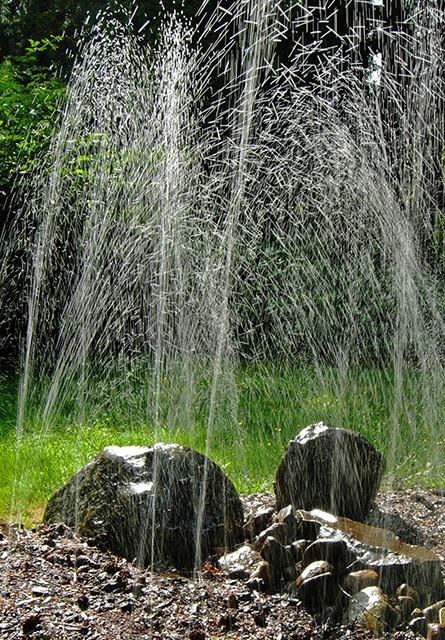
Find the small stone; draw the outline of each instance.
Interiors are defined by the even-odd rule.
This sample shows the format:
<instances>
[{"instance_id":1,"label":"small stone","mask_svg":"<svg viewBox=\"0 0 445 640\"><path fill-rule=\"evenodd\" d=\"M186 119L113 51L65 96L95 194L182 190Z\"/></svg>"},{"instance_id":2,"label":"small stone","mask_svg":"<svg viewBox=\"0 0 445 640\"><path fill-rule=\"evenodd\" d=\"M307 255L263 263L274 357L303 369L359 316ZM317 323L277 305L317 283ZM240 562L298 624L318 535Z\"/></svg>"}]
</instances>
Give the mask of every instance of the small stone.
<instances>
[{"instance_id":1,"label":"small stone","mask_svg":"<svg viewBox=\"0 0 445 640\"><path fill-rule=\"evenodd\" d=\"M409 619L411 613L416 607L416 603L414 599L410 596L398 596L397 600L397 604L402 616L403 620Z\"/></svg>"},{"instance_id":2,"label":"small stone","mask_svg":"<svg viewBox=\"0 0 445 640\"><path fill-rule=\"evenodd\" d=\"M298 527L296 539L306 539L312 541L316 540L320 532L321 524L314 520L308 520L303 517L298 523Z\"/></svg>"},{"instance_id":3,"label":"small stone","mask_svg":"<svg viewBox=\"0 0 445 640\"><path fill-rule=\"evenodd\" d=\"M262 561L262 558L259 552L254 550L251 545L246 544L231 553L225 554L219 558L218 563L219 567L231 578L248 578L251 574L256 564Z\"/></svg>"},{"instance_id":4,"label":"small stone","mask_svg":"<svg viewBox=\"0 0 445 640\"><path fill-rule=\"evenodd\" d=\"M138 582L131 586L131 593L132 593L134 597L139 598L144 594L144 589L143 584L142 584Z\"/></svg>"},{"instance_id":5,"label":"small stone","mask_svg":"<svg viewBox=\"0 0 445 640\"><path fill-rule=\"evenodd\" d=\"M314 561L303 570L297 580L297 587L303 582L308 579L324 573L332 573L333 569L332 565L326 561L322 560L318 561Z\"/></svg>"},{"instance_id":6,"label":"small stone","mask_svg":"<svg viewBox=\"0 0 445 640\"><path fill-rule=\"evenodd\" d=\"M260 551L267 537L272 537L276 539L280 544L286 545L289 540L288 529L286 523L275 523L266 529L260 532L255 541L254 548L259 551Z\"/></svg>"},{"instance_id":7,"label":"small stone","mask_svg":"<svg viewBox=\"0 0 445 640\"><path fill-rule=\"evenodd\" d=\"M271 507L266 507L259 510L247 520L247 521L243 526L242 530L244 534L247 539L252 540L262 531L271 525L274 513L274 509Z\"/></svg>"},{"instance_id":8,"label":"small stone","mask_svg":"<svg viewBox=\"0 0 445 640\"><path fill-rule=\"evenodd\" d=\"M118 581L110 581L104 585L103 586L103 591L107 593L111 593L119 590L119 586L117 582Z\"/></svg>"},{"instance_id":9,"label":"small stone","mask_svg":"<svg viewBox=\"0 0 445 640\"><path fill-rule=\"evenodd\" d=\"M416 608L418 605L420 600L418 591L406 583L402 583L398 588L396 592L396 597L403 596L408 596L412 598L416 603Z\"/></svg>"},{"instance_id":10,"label":"small stone","mask_svg":"<svg viewBox=\"0 0 445 640\"><path fill-rule=\"evenodd\" d=\"M255 623L258 627L262 628L266 627L266 617L264 611L260 611L253 614L253 618Z\"/></svg>"},{"instance_id":11,"label":"small stone","mask_svg":"<svg viewBox=\"0 0 445 640\"><path fill-rule=\"evenodd\" d=\"M232 609L237 609L238 607L238 598L236 594L235 593L231 593L228 597L227 606Z\"/></svg>"},{"instance_id":12,"label":"small stone","mask_svg":"<svg viewBox=\"0 0 445 640\"><path fill-rule=\"evenodd\" d=\"M433 623L439 623L439 613L442 608L445 607L445 600L441 600L423 609L423 613L427 619L428 622Z\"/></svg>"},{"instance_id":13,"label":"small stone","mask_svg":"<svg viewBox=\"0 0 445 640\"><path fill-rule=\"evenodd\" d=\"M303 555L306 548L311 544L311 540L306 540L300 539L302 540L297 540L293 542L285 547L287 551L291 554L294 562L296 564L302 561Z\"/></svg>"},{"instance_id":14,"label":"small stone","mask_svg":"<svg viewBox=\"0 0 445 640\"><path fill-rule=\"evenodd\" d=\"M433 623L434 624L428 624L427 635L427 640L445 640L445 625L441 624L437 624Z\"/></svg>"},{"instance_id":15,"label":"small stone","mask_svg":"<svg viewBox=\"0 0 445 640\"><path fill-rule=\"evenodd\" d=\"M336 598L338 591L335 579L331 572L326 572L306 578L298 584L297 592L297 596L308 610L315 612L320 612L332 605Z\"/></svg>"},{"instance_id":16,"label":"small stone","mask_svg":"<svg viewBox=\"0 0 445 640\"><path fill-rule=\"evenodd\" d=\"M236 618L233 614L229 613L221 616L217 623L217 624L220 628L224 630L229 631L235 628L236 628L236 622L237 622Z\"/></svg>"},{"instance_id":17,"label":"small stone","mask_svg":"<svg viewBox=\"0 0 445 640\"><path fill-rule=\"evenodd\" d=\"M349 621L354 621L358 624L379 634L385 631L394 629L398 622L400 617L399 613L389 603L381 588L373 586L359 591L351 600L347 610L347 617Z\"/></svg>"},{"instance_id":18,"label":"small stone","mask_svg":"<svg viewBox=\"0 0 445 640\"><path fill-rule=\"evenodd\" d=\"M283 577L285 582L295 582L296 579L299 573L298 568L296 564L292 564L291 566L285 568L283 572Z\"/></svg>"},{"instance_id":19,"label":"small stone","mask_svg":"<svg viewBox=\"0 0 445 640\"><path fill-rule=\"evenodd\" d=\"M83 595L78 598L77 603L79 607L82 611L85 611L89 606L89 600L87 595Z\"/></svg>"},{"instance_id":20,"label":"small stone","mask_svg":"<svg viewBox=\"0 0 445 640\"><path fill-rule=\"evenodd\" d=\"M427 619L423 616L419 616L421 617L416 617L411 620L408 625L411 630L417 635L421 636L426 637L428 630L428 624Z\"/></svg>"},{"instance_id":21,"label":"small stone","mask_svg":"<svg viewBox=\"0 0 445 640\"><path fill-rule=\"evenodd\" d=\"M346 541L342 540L328 539L318 539L309 545L304 552L303 560L303 564L307 566L313 562L319 560L324 560L333 565L337 572L342 572L349 563L352 558L347 549Z\"/></svg>"},{"instance_id":22,"label":"small stone","mask_svg":"<svg viewBox=\"0 0 445 640\"><path fill-rule=\"evenodd\" d=\"M277 522L286 524L288 531L289 539L294 540L297 538L299 521L302 519L297 517L296 510L292 505L288 505L279 511L277 515Z\"/></svg>"},{"instance_id":23,"label":"small stone","mask_svg":"<svg viewBox=\"0 0 445 640\"><path fill-rule=\"evenodd\" d=\"M282 575L285 569L293 564L293 556L273 537L269 536L265 540L260 552L260 554L265 561L274 566L275 572L278 575Z\"/></svg>"},{"instance_id":24,"label":"small stone","mask_svg":"<svg viewBox=\"0 0 445 640\"><path fill-rule=\"evenodd\" d=\"M348 595L353 595L365 588L371 586L378 586L379 582L379 576L377 572L372 570L363 569L347 574L344 579L343 586Z\"/></svg>"},{"instance_id":25,"label":"small stone","mask_svg":"<svg viewBox=\"0 0 445 640\"><path fill-rule=\"evenodd\" d=\"M419 617L423 617L423 611L418 607L416 607L411 613L411 619L417 618Z\"/></svg>"},{"instance_id":26,"label":"small stone","mask_svg":"<svg viewBox=\"0 0 445 640\"><path fill-rule=\"evenodd\" d=\"M254 590L262 592L275 590L276 579L275 576L274 567L264 560L257 564L248 581L247 582L248 587Z\"/></svg>"},{"instance_id":27,"label":"small stone","mask_svg":"<svg viewBox=\"0 0 445 640\"><path fill-rule=\"evenodd\" d=\"M40 614L34 614L27 617L22 624L22 629L24 634L29 634L36 630L39 626L41 622L41 618Z\"/></svg>"}]
</instances>

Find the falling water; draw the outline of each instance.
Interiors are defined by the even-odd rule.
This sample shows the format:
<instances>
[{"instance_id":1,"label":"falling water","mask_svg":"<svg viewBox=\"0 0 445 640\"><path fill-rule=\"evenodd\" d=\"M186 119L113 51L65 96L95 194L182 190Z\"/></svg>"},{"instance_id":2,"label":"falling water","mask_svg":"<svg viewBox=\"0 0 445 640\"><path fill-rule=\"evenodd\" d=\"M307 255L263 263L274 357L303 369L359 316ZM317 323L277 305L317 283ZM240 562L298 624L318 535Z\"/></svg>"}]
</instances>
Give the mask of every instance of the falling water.
<instances>
[{"instance_id":1,"label":"falling water","mask_svg":"<svg viewBox=\"0 0 445 640\"><path fill-rule=\"evenodd\" d=\"M204 415L207 454L232 441L242 461L245 430L255 433L255 420L241 398L263 393L270 424L258 426L258 454L263 456L274 429L291 437L303 426L274 412L274 401L306 409L312 405L339 426L358 428L344 398L355 391L363 415L383 389L390 389L390 432L382 433L393 470L409 448L418 446L418 424L403 447L399 421L413 419L411 400L405 396L406 381L416 372L422 419L434 432L431 442L439 443L443 416L444 309L443 286L443 213L441 209L440 155L444 147L442 54L444 11L431 0L391 31L379 22L380 2L368 3L368 23L356 2L345 33L334 33L338 15L327 0L312 8L311 3L245 0L215 11L200 37L176 15L167 20L157 49L147 50L129 30L109 17L100 21L73 70L60 125L42 174L35 176L26 210L21 213L15 245L27 261L27 317L17 430L47 430L65 421L79 425L79 437L90 419L113 415L113 420L158 437L179 429L193 431ZM362 59L363 30L375 33L378 50L367 60ZM246 393L238 372L249 364L257 373ZM312 372L310 385L292 375L296 368ZM443 444L431 451L432 463L443 464ZM366 390L362 370L372 370Z\"/></svg>"}]
</instances>

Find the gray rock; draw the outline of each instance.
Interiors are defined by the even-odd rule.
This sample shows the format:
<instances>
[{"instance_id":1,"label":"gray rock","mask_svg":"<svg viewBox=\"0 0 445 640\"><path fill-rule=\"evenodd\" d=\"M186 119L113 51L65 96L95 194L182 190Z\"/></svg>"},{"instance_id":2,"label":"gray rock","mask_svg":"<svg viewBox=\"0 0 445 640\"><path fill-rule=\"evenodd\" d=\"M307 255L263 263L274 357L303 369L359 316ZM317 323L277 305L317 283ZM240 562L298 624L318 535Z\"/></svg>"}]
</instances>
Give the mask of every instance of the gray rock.
<instances>
[{"instance_id":1,"label":"gray rock","mask_svg":"<svg viewBox=\"0 0 445 640\"><path fill-rule=\"evenodd\" d=\"M245 538L249 540L254 540L259 533L271 525L274 513L274 509L271 507L265 507L260 509L254 513L248 518L243 527L243 533Z\"/></svg>"},{"instance_id":2,"label":"gray rock","mask_svg":"<svg viewBox=\"0 0 445 640\"><path fill-rule=\"evenodd\" d=\"M295 508L308 510L320 509L356 520L362 520L367 516L385 470L385 459L369 442L366 438L357 432L333 427L328 424L320 422L306 427L290 442L282 458L276 474L275 491L278 511L291 503Z\"/></svg>"},{"instance_id":3,"label":"gray rock","mask_svg":"<svg viewBox=\"0 0 445 640\"><path fill-rule=\"evenodd\" d=\"M277 515L277 523L283 523L287 526L288 534L288 539L292 541L296 540L299 535L299 528L300 520L296 516L296 511L293 505L288 505L280 510Z\"/></svg>"},{"instance_id":4,"label":"gray rock","mask_svg":"<svg viewBox=\"0 0 445 640\"><path fill-rule=\"evenodd\" d=\"M278 579L284 575L285 569L293 565L293 557L291 553L273 537L269 536L265 540L261 549L260 554L264 560L274 567L275 573Z\"/></svg>"},{"instance_id":5,"label":"gray rock","mask_svg":"<svg viewBox=\"0 0 445 640\"><path fill-rule=\"evenodd\" d=\"M396 592L396 597L404 597L408 596L413 599L415 603L415 607L418 607L420 600L419 592L406 583L402 583L398 588Z\"/></svg>"},{"instance_id":6,"label":"gray rock","mask_svg":"<svg viewBox=\"0 0 445 640\"><path fill-rule=\"evenodd\" d=\"M371 586L379 586L380 579L378 573L372 570L366 569L351 572L346 575L343 582L343 587L347 594L352 595L365 588Z\"/></svg>"},{"instance_id":7,"label":"gray rock","mask_svg":"<svg viewBox=\"0 0 445 640\"><path fill-rule=\"evenodd\" d=\"M345 540L339 539L325 539L321 538L311 543L306 549L303 556L303 565L306 566L317 560L324 560L333 565L336 574L343 572L348 565L353 562L354 558L348 548Z\"/></svg>"},{"instance_id":8,"label":"gray rock","mask_svg":"<svg viewBox=\"0 0 445 640\"><path fill-rule=\"evenodd\" d=\"M315 561L305 568L295 582L296 594L308 610L316 612L321 612L335 602L339 593L337 582L333 574L333 567L327 561Z\"/></svg>"},{"instance_id":9,"label":"gray rock","mask_svg":"<svg viewBox=\"0 0 445 640\"><path fill-rule=\"evenodd\" d=\"M427 640L445 640L445 624L440 624L432 623L428 624L427 631Z\"/></svg>"},{"instance_id":10,"label":"gray rock","mask_svg":"<svg viewBox=\"0 0 445 640\"><path fill-rule=\"evenodd\" d=\"M435 602L423 610L423 613L429 623L439 623L440 618L439 617L440 610L445 607L445 600L441 600L436 602Z\"/></svg>"},{"instance_id":11,"label":"gray rock","mask_svg":"<svg viewBox=\"0 0 445 640\"><path fill-rule=\"evenodd\" d=\"M303 556L305 549L311 544L310 540L299 539L301 540L296 540L289 545L286 546L286 549L291 553L294 563L296 564L302 561Z\"/></svg>"},{"instance_id":12,"label":"gray rock","mask_svg":"<svg viewBox=\"0 0 445 640\"><path fill-rule=\"evenodd\" d=\"M262 592L271 592L275 591L277 582L273 565L271 565L266 561L264 560L256 565L247 584L251 589Z\"/></svg>"},{"instance_id":13,"label":"gray rock","mask_svg":"<svg viewBox=\"0 0 445 640\"><path fill-rule=\"evenodd\" d=\"M331 564L326 561L322 560L318 560L313 562L309 565L304 568L300 575L297 579L296 584L297 588L305 581L319 575L326 573L332 573L334 568Z\"/></svg>"},{"instance_id":14,"label":"gray rock","mask_svg":"<svg viewBox=\"0 0 445 640\"><path fill-rule=\"evenodd\" d=\"M400 618L399 614L388 601L385 595L380 587L373 586L367 587L354 595L349 604L346 614L347 620L354 621L364 627L373 630L376 634L380 634L386 631L394 629Z\"/></svg>"},{"instance_id":15,"label":"gray rock","mask_svg":"<svg viewBox=\"0 0 445 640\"><path fill-rule=\"evenodd\" d=\"M52 495L47 505L44 517L45 522L63 522L85 536L104 538L110 551L144 566L153 565L158 568L175 567L179 569L193 569L217 548L233 546L240 538L244 514L240 500L232 483L215 463L201 454L183 446L159 443L151 447L109 447L100 452L95 459L80 470L60 489Z\"/></svg>"},{"instance_id":16,"label":"gray rock","mask_svg":"<svg viewBox=\"0 0 445 640\"><path fill-rule=\"evenodd\" d=\"M394 514L383 512L375 505L366 520L366 524L374 527L386 529L394 533L400 540L409 544L417 545L425 543L424 542L423 536L414 526L407 522L398 514Z\"/></svg>"},{"instance_id":17,"label":"gray rock","mask_svg":"<svg viewBox=\"0 0 445 640\"><path fill-rule=\"evenodd\" d=\"M400 612L403 620L410 620L412 611L416 608L416 603L414 599L410 596L397 596L397 608Z\"/></svg>"},{"instance_id":18,"label":"gray rock","mask_svg":"<svg viewBox=\"0 0 445 640\"><path fill-rule=\"evenodd\" d=\"M225 554L219 558L218 563L219 567L231 578L249 578L256 567L263 559L259 552L255 551L250 545L246 544L230 553Z\"/></svg>"},{"instance_id":19,"label":"gray rock","mask_svg":"<svg viewBox=\"0 0 445 640\"><path fill-rule=\"evenodd\" d=\"M428 629L428 623L426 618L421 616L422 617L417 617L412 619L408 624L408 626L416 635L426 637Z\"/></svg>"},{"instance_id":20,"label":"gray rock","mask_svg":"<svg viewBox=\"0 0 445 640\"><path fill-rule=\"evenodd\" d=\"M254 548L260 552L266 538L271 537L275 538L281 544L285 545L288 543L289 539L288 529L286 523L276 523L273 524L263 531L258 535L255 541Z\"/></svg>"}]
</instances>

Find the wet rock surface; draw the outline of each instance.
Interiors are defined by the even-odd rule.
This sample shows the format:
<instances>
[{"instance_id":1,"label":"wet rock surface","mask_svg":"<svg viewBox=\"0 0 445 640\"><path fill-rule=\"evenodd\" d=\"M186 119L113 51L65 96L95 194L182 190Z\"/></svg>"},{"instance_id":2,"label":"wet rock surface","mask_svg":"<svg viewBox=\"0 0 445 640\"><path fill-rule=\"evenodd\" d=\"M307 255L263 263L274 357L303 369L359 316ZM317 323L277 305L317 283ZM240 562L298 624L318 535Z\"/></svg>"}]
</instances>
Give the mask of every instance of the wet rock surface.
<instances>
[{"instance_id":1,"label":"wet rock surface","mask_svg":"<svg viewBox=\"0 0 445 640\"><path fill-rule=\"evenodd\" d=\"M228 578L216 564L216 558L204 566L198 581L175 573L162 574L154 573L97 548L91 539L80 537L62 524L41 525L33 532L0 525L0 638L6 640L29 638L29 640L70 640L111 638L148 640L160 638L202 640L219 639L328 640L371 640L375 633L352 622L346 622L329 617L323 620L317 613L310 613L295 593L263 593L249 588L245 580ZM381 511L398 514L416 529L425 542L441 559L442 569L445 578L445 496L423 488L379 493L376 499ZM427 622L421 609L416 609L411 621L400 623L391 631L384 631L381 637L394 640L412 640L426 634ZM269 494L250 496L242 499L247 517L258 509L274 506L274 497ZM410 597L405 587L396 597ZM429 506L419 501L419 497L425 498Z\"/></svg>"},{"instance_id":2,"label":"wet rock surface","mask_svg":"<svg viewBox=\"0 0 445 640\"><path fill-rule=\"evenodd\" d=\"M151 447L107 447L76 474L60 489L53 494L48 502L44 516L44 522L63 522L83 535L101 539L106 548L142 566L154 565L159 568L191 569L199 565L214 549L230 546L240 541L243 522L242 505L233 484L216 464L201 454L181 445L159 443ZM203 535L197 538L197 529L203 530Z\"/></svg>"},{"instance_id":3,"label":"wet rock surface","mask_svg":"<svg viewBox=\"0 0 445 640\"><path fill-rule=\"evenodd\" d=\"M291 503L295 508L307 510L319 509L355 520L362 521L367 515L382 479L386 464L384 457L376 450L366 438L356 431L334 427L326 423L320 422L308 426L290 441L277 470L275 482L275 491L278 509L284 508Z\"/></svg>"}]
</instances>

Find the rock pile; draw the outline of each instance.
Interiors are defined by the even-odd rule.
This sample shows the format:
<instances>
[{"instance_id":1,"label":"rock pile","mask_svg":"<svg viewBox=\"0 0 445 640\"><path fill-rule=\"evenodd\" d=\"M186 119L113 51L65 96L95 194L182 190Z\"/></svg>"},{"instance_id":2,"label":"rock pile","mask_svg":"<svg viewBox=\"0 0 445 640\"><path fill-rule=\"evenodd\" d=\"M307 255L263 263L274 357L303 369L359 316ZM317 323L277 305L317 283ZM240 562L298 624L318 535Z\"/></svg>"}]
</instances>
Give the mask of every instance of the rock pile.
<instances>
[{"instance_id":1,"label":"rock pile","mask_svg":"<svg viewBox=\"0 0 445 640\"><path fill-rule=\"evenodd\" d=\"M257 592L277 593L285 591L303 603L308 610L325 617L357 621L377 633L393 628L403 619L418 634L432 633L432 624L439 625L439 611L445 604L440 559L426 548L409 544L414 534L398 519L386 518L387 530L364 524L385 469L385 460L364 437L357 433L318 423L303 430L289 445L277 470L275 488L278 511L263 509L244 524L242 505L233 485L217 465L203 455L179 445L158 444L151 447L108 447L50 498L44 517L45 522L61 521L94 540L99 540L111 551L143 566L189 570L196 568L209 557L221 554L222 550L232 549L219 558L219 566L230 577L246 581L249 587ZM406 542L395 535L389 528L406 535Z\"/></svg>"},{"instance_id":2,"label":"rock pile","mask_svg":"<svg viewBox=\"0 0 445 640\"><path fill-rule=\"evenodd\" d=\"M318 423L307 427L290 442L277 470L275 488L278 513L262 512L243 526L248 541L238 550L221 558L219 564L230 576L243 576L251 587L259 591L273 592L282 591L291 592L311 611L326 617L338 617L356 621L378 633L393 628L401 621L409 622L416 632L426 632L428 623L439 620L431 612L439 609L444 592L440 559L426 548L405 543L390 530L370 526L364 523L376 494L385 468L385 460L363 436L355 432L335 428L325 423ZM386 518L385 523L412 542L413 533L399 518ZM432 608L426 606L438 601Z\"/></svg>"},{"instance_id":3,"label":"rock pile","mask_svg":"<svg viewBox=\"0 0 445 640\"><path fill-rule=\"evenodd\" d=\"M441 602L430 608L426 605L440 599L444 592L439 558L426 548L408 545L402 542L391 532L317 510L306 512L289 505L273 516L268 527L255 535L239 549L220 558L219 565L230 577L244 578L250 587L261 592L289 592L302 601L307 609L324 617L354 620L378 633L393 628L400 622L412 623L413 627L426 629L427 623L437 618ZM254 532L254 523L250 522L250 531Z\"/></svg>"}]
</instances>

